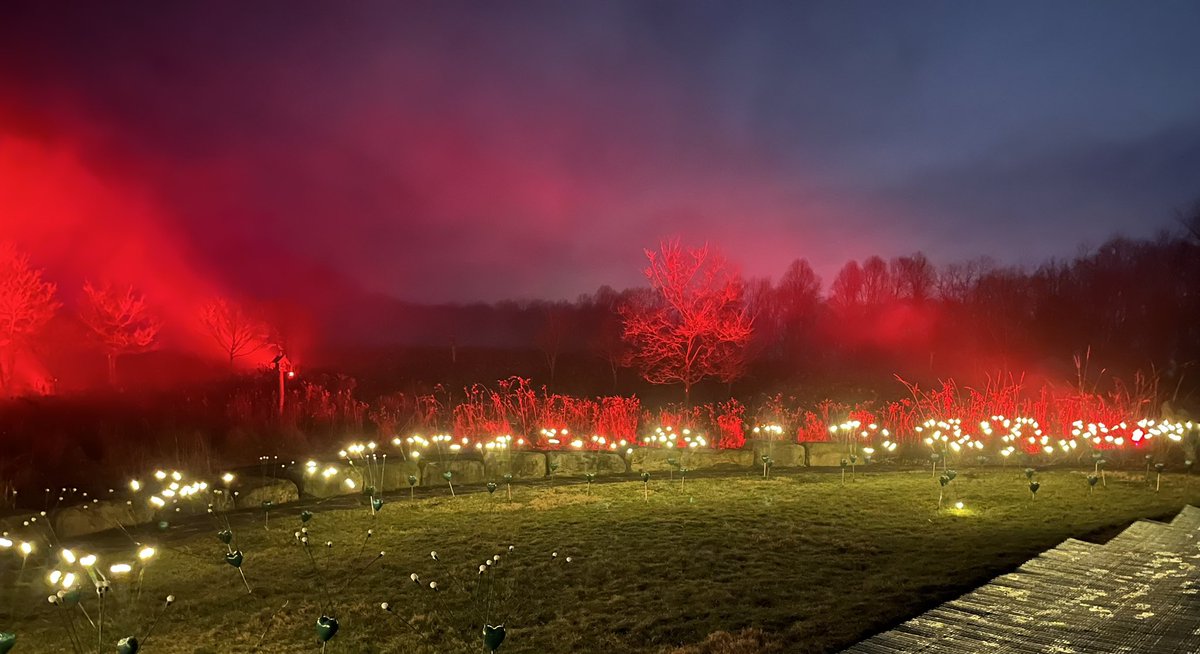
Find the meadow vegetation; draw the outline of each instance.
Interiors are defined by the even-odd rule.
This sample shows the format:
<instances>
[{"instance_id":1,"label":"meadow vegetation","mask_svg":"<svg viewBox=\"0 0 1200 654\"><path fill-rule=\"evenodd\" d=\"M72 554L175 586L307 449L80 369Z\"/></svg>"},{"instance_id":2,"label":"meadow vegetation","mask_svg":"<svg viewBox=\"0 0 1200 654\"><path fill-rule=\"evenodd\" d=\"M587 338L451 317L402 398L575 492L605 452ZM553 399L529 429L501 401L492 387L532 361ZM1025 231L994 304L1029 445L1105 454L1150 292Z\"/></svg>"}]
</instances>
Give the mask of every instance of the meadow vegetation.
<instances>
[{"instance_id":1,"label":"meadow vegetation","mask_svg":"<svg viewBox=\"0 0 1200 654\"><path fill-rule=\"evenodd\" d=\"M375 517L367 506L315 512L304 523L297 508L275 510L266 530L261 510L227 515L251 594L225 558L227 547L217 537L225 522L203 516L157 531L99 538L101 567L133 557L134 539L155 545L158 553L145 572L138 597L133 580L116 580L106 608L110 638L143 632L169 593L177 598L142 651L167 653L320 652L315 623L325 613L341 624L325 651L364 654L482 651L482 621L506 624L505 652L830 652L842 648L987 581L1069 537L1103 539L1136 519L1169 517L1187 503L1200 502L1200 481L1166 473L1158 493L1139 470L1109 472L1105 485L1090 492L1084 469L1037 472L1041 488L1034 499L1022 468L989 468L960 470L946 492L964 507L938 510L939 483L926 471L860 472L843 486L837 473L801 472L762 478L754 471L670 481L666 475L652 477L646 497L641 480L592 484L562 483L516 487L511 503L501 491L407 499L407 493L389 498ZM20 586L5 582L21 653L70 651L62 613L46 601L48 567L30 565ZM96 599L89 586L81 603L95 619ZM474 570L497 553L503 558L483 576ZM72 614L76 629L88 632L81 612ZM307 549L297 538L306 529Z\"/></svg>"}]
</instances>

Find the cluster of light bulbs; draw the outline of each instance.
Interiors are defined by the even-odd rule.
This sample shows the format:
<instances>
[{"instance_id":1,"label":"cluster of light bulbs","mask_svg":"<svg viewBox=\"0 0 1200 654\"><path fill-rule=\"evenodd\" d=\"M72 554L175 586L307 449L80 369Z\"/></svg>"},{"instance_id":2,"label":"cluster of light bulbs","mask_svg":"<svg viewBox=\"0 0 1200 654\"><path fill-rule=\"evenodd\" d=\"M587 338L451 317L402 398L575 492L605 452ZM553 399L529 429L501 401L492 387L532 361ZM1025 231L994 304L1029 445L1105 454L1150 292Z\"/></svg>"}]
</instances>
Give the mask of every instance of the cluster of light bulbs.
<instances>
[{"instance_id":1,"label":"cluster of light bulbs","mask_svg":"<svg viewBox=\"0 0 1200 654\"><path fill-rule=\"evenodd\" d=\"M756 435L781 436L784 430L782 426L777 424L773 424L757 425L752 429L752 433Z\"/></svg>"},{"instance_id":2,"label":"cluster of light bulbs","mask_svg":"<svg viewBox=\"0 0 1200 654\"><path fill-rule=\"evenodd\" d=\"M137 479L130 480L129 485L130 490L134 493L146 492L148 504L155 509L165 508L169 504L173 504L202 494L209 490L209 482L198 480L187 480L182 472L175 470L169 472L159 469L154 472L151 476L152 481L144 483ZM220 476L221 481L227 486L234 481L234 475L227 472ZM147 486L156 486L157 490L152 490Z\"/></svg>"},{"instance_id":3,"label":"cluster of light bulbs","mask_svg":"<svg viewBox=\"0 0 1200 654\"><path fill-rule=\"evenodd\" d=\"M93 554L76 555L71 549L62 549L58 552L60 563L47 574L46 581L51 588L72 591L83 574L98 588L109 581L102 569L97 555ZM156 548L149 546L142 546L136 551L134 563L118 562L109 565L107 572L115 577L131 573L135 566L145 567L157 554Z\"/></svg>"},{"instance_id":4,"label":"cluster of light bulbs","mask_svg":"<svg viewBox=\"0 0 1200 654\"><path fill-rule=\"evenodd\" d=\"M707 446L708 442L702 435L694 433L690 428L684 428L678 433L671 426L657 427L653 433L642 438L642 444L647 447L656 445L670 449L676 447L693 449L699 447Z\"/></svg>"}]
</instances>

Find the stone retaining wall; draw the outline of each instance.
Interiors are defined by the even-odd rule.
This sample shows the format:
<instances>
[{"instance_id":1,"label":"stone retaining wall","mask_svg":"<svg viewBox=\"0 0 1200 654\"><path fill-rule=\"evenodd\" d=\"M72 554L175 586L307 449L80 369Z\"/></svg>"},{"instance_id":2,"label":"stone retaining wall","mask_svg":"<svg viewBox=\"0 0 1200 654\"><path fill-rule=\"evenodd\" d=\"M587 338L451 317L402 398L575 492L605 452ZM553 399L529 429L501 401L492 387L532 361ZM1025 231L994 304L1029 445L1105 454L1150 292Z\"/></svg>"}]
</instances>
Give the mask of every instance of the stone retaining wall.
<instances>
[{"instance_id":1,"label":"stone retaining wall","mask_svg":"<svg viewBox=\"0 0 1200 654\"><path fill-rule=\"evenodd\" d=\"M238 493L234 500L234 508L244 508L261 506L265 500L277 505L297 501L300 497L299 488L294 482L288 479L279 478L269 479L248 479L245 483L234 487Z\"/></svg>"},{"instance_id":2,"label":"stone retaining wall","mask_svg":"<svg viewBox=\"0 0 1200 654\"><path fill-rule=\"evenodd\" d=\"M144 503L144 497L137 500L102 500L91 503L68 507L55 511L52 515L55 534L60 538L71 538L125 526L126 527L149 523L158 519L157 513ZM163 508L164 519L169 519L170 510ZM187 515L195 513L188 510Z\"/></svg>"},{"instance_id":3,"label":"stone retaining wall","mask_svg":"<svg viewBox=\"0 0 1200 654\"><path fill-rule=\"evenodd\" d=\"M798 467L806 465L806 450L804 445L796 443L783 441L752 441L752 446L754 465L762 466L762 456L769 456L773 461L773 467Z\"/></svg>"},{"instance_id":4,"label":"stone retaining wall","mask_svg":"<svg viewBox=\"0 0 1200 654\"><path fill-rule=\"evenodd\" d=\"M806 452L806 465L813 467L840 467L841 459L846 457L844 445L838 443L807 443L804 445Z\"/></svg>"},{"instance_id":5,"label":"stone retaining wall","mask_svg":"<svg viewBox=\"0 0 1200 654\"><path fill-rule=\"evenodd\" d=\"M428 461L423 464L422 486L447 486L448 482L443 475L447 471L452 474L449 483L462 484L477 484L486 482L484 461L477 459L450 459L439 461Z\"/></svg>"},{"instance_id":6,"label":"stone retaining wall","mask_svg":"<svg viewBox=\"0 0 1200 654\"><path fill-rule=\"evenodd\" d=\"M708 469L727 470L741 468L754 468L758 462L754 452L746 449L737 450L703 450L692 452L690 462L686 463L686 467L693 469Z\"/></svg>"},{"instance_id":7,"label":"stone retaining wall","mask_svg":"<svg viewBox=\"0 0 1200 654\"><path fill-rule=\"evenodd\" d=\"M484 475L488 481L502 481L505 474L511 474L514 479L540 479L546 476L548 469L547 454L540 452L515 452L509 451L501 453L487 453L484 458Z\"/></svg>"},{"instance_id":8,"label":"stone retaining wall","mask_svg":"<svg viewBox=\"0 0 1200 654\"><path fill-rule=\"evenodd\" d=\"M283 470L278 477L265 479L242 473L228 490L231 503L218 494L213 499L223 509L241 509L261 506L266 500L280 506L307 497L320 498L361 493L372 475L378 491L392 492L409 488L410 474L420 486L446 487L444 472L450 471L454 485L482 484L489 481L502 482L506 474L517 480L543 479L547 476L580 477L591 472L600 477L642 472L667 472L682 467L692 470L758 470L762 456L771 456L776 467L837 466L844 455L839 443L795 443L776 441L751 441L744 449L732 450L639 448L627 455L612 452L572 451L487 453L481 457L473 453L441 460L392 461L374 468L370 474L359 465L351 465L344 461L320 462L311 474L303 463ZM138 496L131 500L100 500L87 504L58 509L45 518L33 513L0 517L0 533L7 532L15 539L31 528L23 523L31 519L50 520L59 538L71 538L116 528L151 523L204 512L208 507L203 501L183 501L155 510L145 503L145 497Z\"/></svg>"},{"instance_id":9,"label":"stone retaining wall","mask_svg":"<svg viewBox=\"0 0 1200 654\"><path fill-rule=\"evenodd\" d=\"M553 475L572 476L583 476L589 472L598 476L626 473L628 467L625 461L620 455L610 452L550 452L546 454L549 468Z\"/></svg>"}]
</instances>

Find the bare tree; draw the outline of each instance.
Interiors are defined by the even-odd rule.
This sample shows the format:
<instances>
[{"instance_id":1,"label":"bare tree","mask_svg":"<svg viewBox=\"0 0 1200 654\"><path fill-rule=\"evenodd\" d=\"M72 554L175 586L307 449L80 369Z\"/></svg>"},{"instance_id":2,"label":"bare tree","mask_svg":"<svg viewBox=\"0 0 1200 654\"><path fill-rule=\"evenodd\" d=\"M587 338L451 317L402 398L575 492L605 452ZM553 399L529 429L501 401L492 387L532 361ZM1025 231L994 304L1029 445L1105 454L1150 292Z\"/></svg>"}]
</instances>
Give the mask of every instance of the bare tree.
<instances>
[{"instance_id":1,"label":"bare tree","mask_svg":"<svg viewBox=\"0 0 1200 654\"><path fill-rule=\"evenodd\" d=\"M822 281L805 259L798 259L791 263L780 280L774 294L780 333L786 359L793 364L811 338L821 302L821 291Z\"/></svg>"},{"instance_id":2,"label":"bare tree","mask_svg":"<svg viewBox=\"0 0 1200 654\"><path fill-rule=\"evenodd\" d=\"M572 307L565 303L555 303L547 306L543 314L541 326L535 339L545 358L550 376L550 386L554 386L558 360L574 328L573 313Z\"/></svg>"},{"instance_id":3,"label":"bare tree","mask_svg":"<svg viewBox=\"0 0 1200 654\"><path fill-rule=\"evenodd\" d=\"M777 291L790 307L796 307L802 310L806 311L819 302L822 281L806 259L796 259L790 264L781 278L777 287Z\"/></svg>"},{"instance_id":4,"label":"bare tree","mask_svg":"<svg viewBox=\"0 0 1200 654\"><path fill-rule=\"evenodd\" d=\"M862 263L862 271L863 287L862 291L864 304L870 307L877 307L887 304L896 298L896 281L894 274L890 271L886 262L880 256L871 256Z\"/></svg>"},{"instance_id":5,"label":"bare tree","mask_svg":"<svg viewBox=\"0 0 1200 654\"><path fill-rule=\"evenodd\" d=\"M834 278L830 291L830 303L840 308L849 308L863 303L864 283L862 270L856 261L851 260L846 263Z\"/></svg>"},{"instance_id":6,"label":"bare tree","mask_svg":"<svg viewBox=\"0 0 1200 654\"><path fill-rule=\"evenodd\" d=\"M974 260L970 261L950 263L943 266L937 277L936 284L937 295L942 301L961 305L968 301L970 293L984 271L979 261Z\"/></svg>"},{"instance_id":7,"label":"bare tree","mask_svg":"<svg viewBox=\"0 0 1200 654\"><path fill-rule=\"evenodd\" d=\"M728 383L742 374L745 363L745 352L753 330L753 322L744 305L742 280L720 256L707 248L685 249L676 241L663 242L658 252L646 250L649 266L643 270L655 293L639 302L632 302L622 307L625 339L631 344L634 359L647 382L658 384L683 384L686 399L690 404L690 391L695 384L708 377L717 377Z\"/></svg>"},{"instance_id":8,"label":"bare tree","mask_svg":"<svg viewBox=\"0 0 1200 654\"><path fill-rule=\"evenodd\" d=\"M781 313L775 288L770 278L750 278L744 282L743 299L748 315L753 319L754 331L748 347L750 357L754 359L773 356L782 337Z\"/></svg>"},{"instance_id":9,"label":"bare tree","mask_svg":"<svg viewBox=\"0 0 1200 654\"><path fill-rule=\"evenodd\" d=\"M936 269L928 260L923 253L918 252L910 256L900 257L892 261L892 276L898 298L908 299L920 304L929 298L936 281Z\"/></svg>"},{"instance_id":10,"label":"bare tree","mask_svg":"<svg viewBox=\"0 0 1200 654\"><path fill-rule=\"evenodd\" d=\"M1178 220L1185 230L1188 237L1195 242L1200 244L1200 200L1196 200L1189 209L1179 212Z\"/></svg>"},{"instance_id":11,"label":"bare tree","mask_svg":"<svg viewBox=\"0 0 1200 654\"><path fill-rule=\"evenodd\" d=\"M262 321L248 314L245 310L223 298L215 298L202 307L200 317L203 325L228 357L229 365L233 367L237 358L248 356L266 347L268 343L269 329Z\"/></svg>"},{"instance_id":12,"label":"bare tree","mask_svg":"<svg viewBox=\"0 0 1200 654\"><path fill-rule=\"evenodd\" d=\"M4 359L0 363L0 390L11 391L17 350L46 325L61 305L55 299L56 285L42 280L42 270L32 268L28 256L11 244L0 244L0 353Z\"/></svg>"},{"instance_id":13,"label":"bare tree","mask_svg":"<svg viewBox=\"0 0 1200 654\"><path fill-rule=\"evenodd\" d=\"M150 349L156 342L162 323L151 313L143 295L130 287L118 289L109 284L97 287L88 282L84 286L85 302L79 316L106 350L109 384L117 385L117 360L121 355Z\"/></svg>"},{"instance_id":14,"label":"bare tree","mask_svg":"<svg viewBox=\"0 0 1200 654\"><path fill-rule=\"evenodd\" d=\"M612 376L613 392L617 392L619 370L630 365L631 355L628 345L623 337L623 323L620 313L620 306L628 300L608 286L603 286L590 298L589 303L594 311L594 327L590 344L593 351L607 364Z\"/></svg>"}]
</instances>

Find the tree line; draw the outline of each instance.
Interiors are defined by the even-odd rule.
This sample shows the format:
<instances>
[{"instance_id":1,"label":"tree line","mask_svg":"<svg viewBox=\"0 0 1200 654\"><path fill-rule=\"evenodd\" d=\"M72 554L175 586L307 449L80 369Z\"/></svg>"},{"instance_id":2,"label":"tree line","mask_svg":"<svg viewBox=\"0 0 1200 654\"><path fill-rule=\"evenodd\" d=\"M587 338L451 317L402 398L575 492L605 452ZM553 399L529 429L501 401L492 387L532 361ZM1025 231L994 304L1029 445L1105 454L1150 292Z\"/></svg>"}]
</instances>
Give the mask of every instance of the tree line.
<instances>
[{"instance_id":1,"label":"tree line","mask_svg":"<svg viewBox=\"0 0 1200 654\"><path fill-rule=\"evenodd\" d=\"M999 265L986 258L937 266L921 253L886 260L877 256L844 264L827 287L805 259L794 260L779 279L744 279L713 248L685 248L672 241L647 254L646 276L652 288L618 292L605 288L572 304L547 307L540 340L551 372L562 334L580 334L611 367L632 366L650 383L675 383L682 387L686 398L694 385L707 378L730 384L748 374L783 376L819 367L881 365L900 373L936 357L951 360L939 370L1003 363L1011 369L1034 369L1054 360L1056 368L1073 365L1083 384L1088 360L1096 359L1115 372L1150 371L1182 389L1200 356L1200 240L1193 219L1182 233L1162 233L1151 239L1114 238L1069 260L1052 260L1031 269Z\"/></svg>"},{"instance_id":2,"label":"tree line","mask_svg":"<svg viewBox=\"0 0 1200 654\"><path fill-rule=\"evenodd\" d=\"M63 308L56 283L45 280L45 271L32 265L28 254L9 243L0 244L0 394L11 394L17 390L15 376L19 354L28 351L50 322ZM118 381L118 361L122 356L151 350L157 347L163 322L143 293L131 285L119 285L109 282L94 284L88 280L82 287L82 299L74 315L106 359L108 380L114 386ZM236 360L254 353L281 339L276 337L266 321L246 309L218 296L203 304L195 318L232 367Z\"/></svg>"},{"instance_id":3,"label":"tree line","mask_svg":"<svg viewBox=\"0 0 1200 654\"><path fill-rule=\"evenodd\" d=\"M646 286L619 291L607 286L568 302L501 302L493 305L450 308L473 318L459 328L480 331L511 329L523 335L524 346L538 353L545 371L544 380L553 388L566 354L588 356L608 371L614 392L622 369L634 369L646 383L678 385L686 399L702 381L732 384L747 376L782 381L814 370L875 365L899 372L932 363L1009 361L1028 366L1092 357L1121 370L1151 370L1183 388L1200 354L1200 215L1198 211L1181 230L1147 239L1114 238L1071 259L1052 260L1032 268L1002 266L986 258L938 265L920 252L887 260L878 256L847 262L827 284L802 257L791 262L778 279L746 278L714 246L688 247L671 240L646 253ZM11 395L16 356L36 340L62 306L56 285L17 246L3 245L0 254L0 385ZM132 286L85 283L76 315L108 362L109 382L116 384L120 357L157 348L162 323L149 299ZM230 367L264 349L286 349L286 333L249 306L218 297L201 304L193 321ZM602 380L593 379L594 392L610 391ZM457 334L444 343L454 359Z\"/></svg>"}]
</instances>

